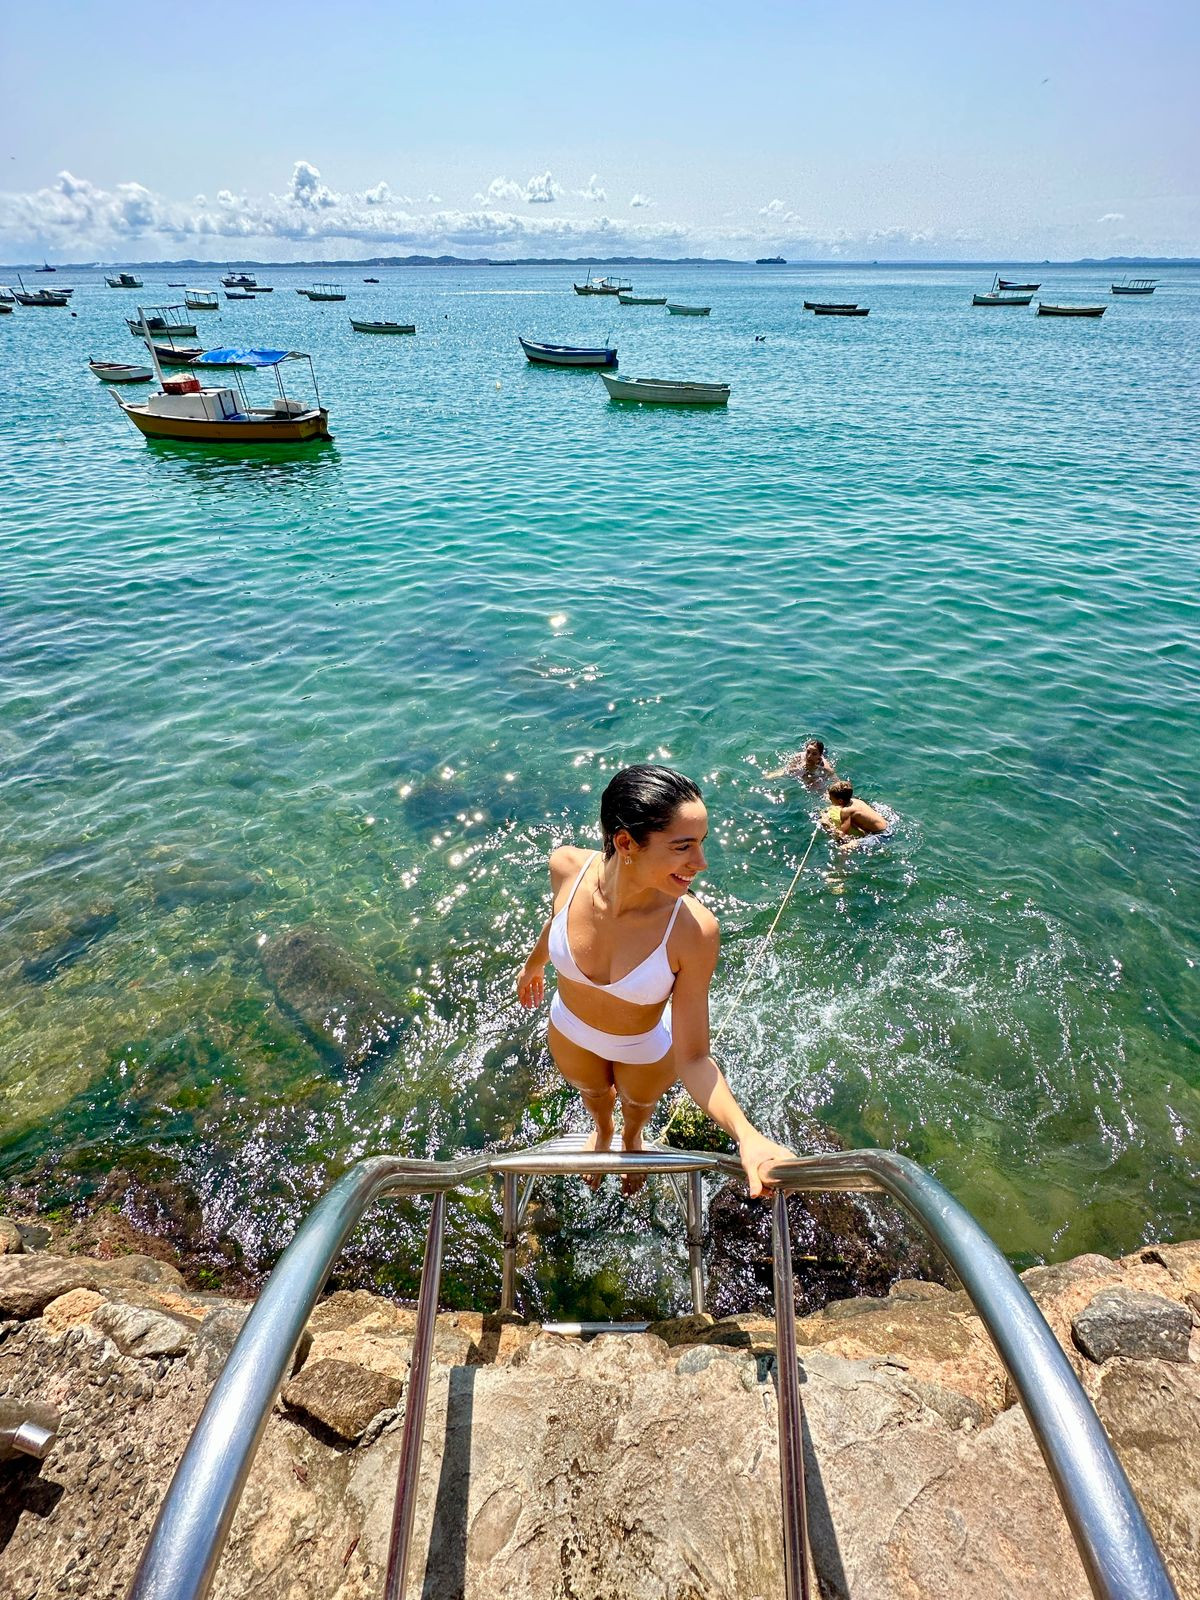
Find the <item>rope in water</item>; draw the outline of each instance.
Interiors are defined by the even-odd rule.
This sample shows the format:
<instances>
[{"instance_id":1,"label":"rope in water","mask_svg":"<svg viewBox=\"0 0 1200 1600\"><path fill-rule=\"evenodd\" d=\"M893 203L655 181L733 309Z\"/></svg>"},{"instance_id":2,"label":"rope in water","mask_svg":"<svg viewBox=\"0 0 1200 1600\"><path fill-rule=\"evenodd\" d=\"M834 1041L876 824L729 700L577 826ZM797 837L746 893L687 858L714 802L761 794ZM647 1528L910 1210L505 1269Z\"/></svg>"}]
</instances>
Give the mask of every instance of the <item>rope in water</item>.
<instances>
[{"instance_id":1,"label":"rope in water","mask_svg":"<svg viewBox=\"0 0 1200 1600\"><path fill-rule=\"evenodd\" d=\"M803 871L814 843L822 830L819 822L815 827L800 863L781 901L773 921L748 968L742 983L733 1001L726 1011L712 1042L714 1046L720 1041L738 1007L769 944L771 939ZM659 1138L664 1139L677 1115L688 1099L686 1091L678 1096L669 1118Z\"/></svg>"}]
</instances>

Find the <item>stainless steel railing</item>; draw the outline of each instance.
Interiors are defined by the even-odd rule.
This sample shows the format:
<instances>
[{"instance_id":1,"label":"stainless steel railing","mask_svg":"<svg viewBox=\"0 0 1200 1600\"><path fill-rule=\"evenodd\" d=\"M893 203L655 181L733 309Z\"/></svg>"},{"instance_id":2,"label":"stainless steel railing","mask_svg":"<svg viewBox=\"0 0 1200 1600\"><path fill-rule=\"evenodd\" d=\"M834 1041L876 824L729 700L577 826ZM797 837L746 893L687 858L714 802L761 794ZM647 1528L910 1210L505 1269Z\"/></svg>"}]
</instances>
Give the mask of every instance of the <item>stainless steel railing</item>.
<instances>
[{"instance_id":1,"label":"stainless steel railing","mask_svg":"<svg viewBox=\"0 0 1200 1600\"><path fill-rule=\"evenodd\" d=\"M575 1137L500 1156L473 1156L440 1163L379 1156L357 1164L314 1206L281 1258L231 1352L177 1469L129 1591L129 1600L205 1600L263 1429L308 1317L342 1245L369 1205L388 1194L432 1193L435 1197L422 1274L385 1599L402 1600L408 1562L441 1261L445 1193L493 1173L503 1184L502 1309L515 1304L516 1249L533 1178L568 1173L656 1173L687 1180L687 1236L694 1305L704 1305L700 1250L702 1174L741 1176L740 1164L730 1156L688 1151L586 1152ZM1134 1493L1069 1362L1031 1298L995 1245L961 1205L917 1164L893 1152L852 1150L774 1163L774 1261L786 1600L807 1600L802 1432L786 1192L877 1189L890 1194L945 1254L999 1350L1046 1461L1095 1596L1102 1600L1175 1600L1175 1592Z\"/></svg>"}]
</instances>

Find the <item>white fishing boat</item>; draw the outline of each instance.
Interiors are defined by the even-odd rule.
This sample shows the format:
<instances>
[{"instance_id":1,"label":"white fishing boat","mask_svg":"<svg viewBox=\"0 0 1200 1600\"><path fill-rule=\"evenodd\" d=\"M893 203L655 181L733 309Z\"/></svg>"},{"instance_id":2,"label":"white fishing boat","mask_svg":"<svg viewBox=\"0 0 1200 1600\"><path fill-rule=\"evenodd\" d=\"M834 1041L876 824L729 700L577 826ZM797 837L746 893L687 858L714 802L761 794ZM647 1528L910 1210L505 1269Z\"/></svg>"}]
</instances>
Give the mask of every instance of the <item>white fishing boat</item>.
<instances>
[{"instance_id":1,"label":"white fishing boat","mask_svg":"<svg viewBox=\"0 0 1200 1600\"><path fill-rule=\"evenodd\" d=\"M139 289L143 287L142 280L134 275L126 272L121 272L114 276L105 278L107 286L118 289Z\"/></svg>"},{"instance_id":2,"label":"white fishing boat","mask_svg":"<svg viewBox=\"0 0 1200 1600\"><path fill-rule=\"evenodd\" d=\"M151 381L153 374L152 368L116 362L99 361L92 359L88 364L91 371L100 380L109 383L139 383Z\"/></svg>"},{"instance_id":3,"label":"white fishing boat","mask_svg":"<svg viewBox=\"0 0 1200 1600\"><path fill-rule=\"evenodd\" d=\"M224 288L254 290L257 286L254 274L231 272L221 278L221 283Z\"/></svg>"},{"instance_id":4,"label":"white fishing boat","mask_svg":"<svg viewBox=\"0 0 1200 1600\"><path fill-rule=\"evenodd\" d=\"M177 337L194 338L198 334L196 325L186 320L182 314L185 307L177 305L146 308L144 315L134 319L125 319L133 337L140 338L147 332L154 337L167 337L172 339Z\"/></svg>"},{"instance_id":5,"label":"white fishing boat","mask_svg":"<svg viewBox=\"0 0 1200 1600\"><path fill-rule=\"evenodd\" d=\"M600 368L617 366L617 351L615 347L578 347L540 342L518 336L519 341L530 363L563 367Z\"/></svg>"},{"instance_id":6,"label":"white fishing boat","mask_svg":"<svg viewBox=\"0 0 1200 1600\"><path fill-rule=\"evenodd\" d=\"M730 386L725 384L682 382L644 378L625 378L600 372L601 377L612 400L683 405L726 405L730 395Z\"/></svg>"},{"instance_id":7,"label":"white fishing boat","mask_svg":"<svg viewBox=\"0 0 1200 1600\"><path fill-rule=\"evenodd\" d=\"M590 271L584 285L574 284L574 289L577 295L599 295L618 296L623 293L632 293L632 281L617 278L603 277L593 280Z\"/></svg>"},{"instance_id":8,"label":"white fishing boat","mask_svg":"<svg viewBox=\"0 0 1200 1600\"><path fill-rule=\"evenodd\" d=\"M185 289L185 306L187 310L196 311L219 311L219 299L217 291L213 291L194 289Z\"/></svg>"},{"instance_id":9,"label":"white fishing boat","mask_svg":"<svg viewBox=\"0 0 1200 1600\"><path fill-rule=\"evenodd\" d=\"M709 316L711 308L707 306L691 306L674 303L666 302L668 314L683 316Z\"/></svg>"},{"instance_id":10,"label":"white fishing boat","mask_svg":"<svg viewBox=\"0 0 1200 1600\"><path fill-rule=\"evenodd\" d=\"M358 320L350 318L351 328L357 332L372 334L393 335L414 335L417 327L413 324L404 324L392 321L378 321Z\"/></svg>"}]
</instances>

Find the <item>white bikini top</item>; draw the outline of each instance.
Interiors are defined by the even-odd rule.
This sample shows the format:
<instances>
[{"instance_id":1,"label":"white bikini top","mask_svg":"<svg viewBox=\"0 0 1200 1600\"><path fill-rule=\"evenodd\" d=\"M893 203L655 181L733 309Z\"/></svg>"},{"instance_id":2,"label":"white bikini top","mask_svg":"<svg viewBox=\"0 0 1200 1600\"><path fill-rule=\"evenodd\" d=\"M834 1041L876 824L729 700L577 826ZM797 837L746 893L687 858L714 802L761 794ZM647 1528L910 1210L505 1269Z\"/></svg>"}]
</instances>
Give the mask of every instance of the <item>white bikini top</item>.
<instances>
[{"instance_id":1,"label":"white bikini top","mask_svg":"<svg viewBox=\"0 0 1200 1600\"><path fill-rule=\"evenodd\" d=\"M576 964L570 948L567 923L570 907L580 883L598 852L593 852L585 861L576 878L566 902L552 919L549 937L549 958L561 977L635 1005L654 1005L663 1003L671 994L675 980L667 952L667 944L682 901L676 902L661 942L637 967L616 982L605 984L593 982Z\"/></svg>"}]
</instances>

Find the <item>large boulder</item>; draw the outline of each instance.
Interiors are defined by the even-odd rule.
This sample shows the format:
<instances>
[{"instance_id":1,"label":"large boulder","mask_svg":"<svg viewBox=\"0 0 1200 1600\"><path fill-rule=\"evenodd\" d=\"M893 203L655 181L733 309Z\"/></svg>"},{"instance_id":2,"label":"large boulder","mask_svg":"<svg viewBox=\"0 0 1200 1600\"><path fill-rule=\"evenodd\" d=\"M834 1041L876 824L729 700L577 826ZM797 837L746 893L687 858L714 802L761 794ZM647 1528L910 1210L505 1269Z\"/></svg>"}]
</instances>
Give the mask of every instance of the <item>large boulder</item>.
<instances>
[{"instance_id":1,"label":"large boulder","mask_svg":"<svg viewBox=\"0 0 1200 1600\"><path fill-rule=\"evenodd\" d=\"M0 1257L0 1318L24 1319L38 1316L50 1302L74 1289L85 1288L99 1291L124 1284L143 1284L183 1289L183 1279L178 1270L166 1262L140 1255L129 1255L109 1261L99 1261L83 1257L64 1257L34 1253Z\"/></svg>"}]
</instances>

